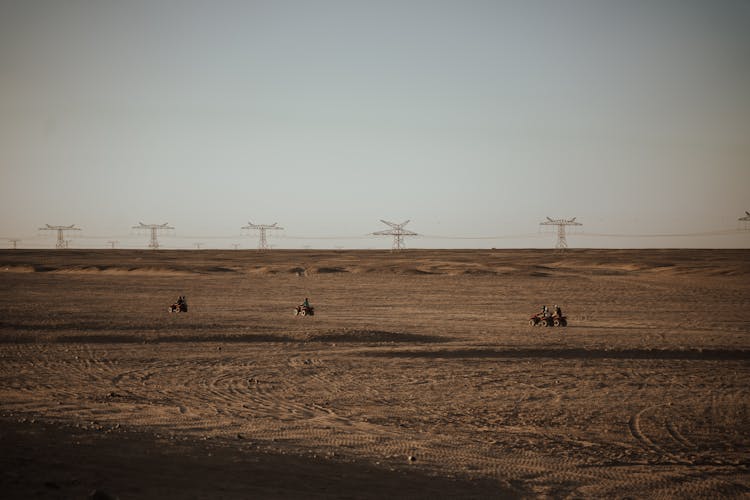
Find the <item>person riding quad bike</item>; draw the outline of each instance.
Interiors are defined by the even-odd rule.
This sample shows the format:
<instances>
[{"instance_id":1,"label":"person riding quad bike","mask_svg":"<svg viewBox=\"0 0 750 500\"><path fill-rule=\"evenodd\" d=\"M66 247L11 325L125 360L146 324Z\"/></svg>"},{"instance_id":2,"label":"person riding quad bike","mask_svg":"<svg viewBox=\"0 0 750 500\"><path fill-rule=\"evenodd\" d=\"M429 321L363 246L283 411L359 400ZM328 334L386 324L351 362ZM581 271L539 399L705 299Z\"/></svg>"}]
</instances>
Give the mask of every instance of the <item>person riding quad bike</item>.
<instances>
[{"instance_id":1,"label":"person riding quad bike","mask_svg":"<svg viewBox=\"0 0 750 500\"><path fill-rule=\"evenodd\" d=\"M556 304L553 309L555 313L551 313L547 306L542 306L540 312L534 315L529 318L529 325L532 326L539 326L538 325L546 327L553 326L557 327L560 326L564 327L567 326L567 318L562 313L561 308Z\"/></svg>"},{"instance_id":2,"label":"person riding quad bike","mask_svg":"<svg viewBox=\"0 0 750 500\"><path fill-rule=\"evenodd\" d=\"M185 296L179 296L176 302L172 304L169 308L169 312L188 312L188 305Z\"/></svg>"},{"instance_id":3,"label":"person riding quad bike","mask_svg":"<svg viewBox=\"0 0 750 500\"><path fill-rule=\"evenodd\" d=\"M567 318L563 314L560 307L556 304L554 307L554 313L551 318L554 326L563 326L563 327L567 326Z\"/></svg>"},{"instance_id":4,"label":"person riding quad bike","mask_svg":"<svg viewBox=\"0 0 750 500\"><path fill-rule=\"evenodd\" d=\"M314 315L314 308L310 304L308 298L305 298L303 303L299 305L295 308L295 315L300 315L305 316L310 315L310 316Z\"/></svg>"}]
</instances>

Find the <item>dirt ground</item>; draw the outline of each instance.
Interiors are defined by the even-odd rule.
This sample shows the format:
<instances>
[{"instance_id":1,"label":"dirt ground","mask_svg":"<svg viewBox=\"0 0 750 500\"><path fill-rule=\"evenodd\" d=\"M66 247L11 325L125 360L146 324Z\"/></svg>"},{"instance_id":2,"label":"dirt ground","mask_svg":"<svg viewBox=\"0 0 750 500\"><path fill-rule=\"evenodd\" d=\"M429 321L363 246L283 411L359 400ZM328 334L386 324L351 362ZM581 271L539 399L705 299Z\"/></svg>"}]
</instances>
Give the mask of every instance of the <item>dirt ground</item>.
<instances>
[{"instance_id":1,"label":"dirt ground","mask_svg":"<svg viewBox=\"0 0 750 500\"><path fill-rule=\"evenodd\" d=\"M101 498L316 498L748 497L750 489L750 250L573 250L561 255L548 250L362 251L15 251L0 251L0 490L4 498L85 498L95 490ZM543 305L559 304L570 320L567 328L530 327L527 319ZM314 317L295 317L292 309L307 296L317 309ZM189 313L169 314L166 307L180 295L187 295Z\"/></svg>"}]
</instances>

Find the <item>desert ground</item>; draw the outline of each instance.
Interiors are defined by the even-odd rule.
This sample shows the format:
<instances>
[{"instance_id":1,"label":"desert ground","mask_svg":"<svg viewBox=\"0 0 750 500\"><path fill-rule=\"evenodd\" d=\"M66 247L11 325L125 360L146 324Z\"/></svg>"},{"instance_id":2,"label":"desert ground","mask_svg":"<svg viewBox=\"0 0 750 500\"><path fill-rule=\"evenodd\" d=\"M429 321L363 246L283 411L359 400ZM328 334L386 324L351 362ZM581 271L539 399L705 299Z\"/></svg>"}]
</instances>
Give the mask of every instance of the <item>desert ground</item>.
<instances>
[{"instance_id":1,"label":"desert ground","mask_svg":"<svg viewBox=\"0 0 750 500\"><path fill-rule=\"evenodd\" d=\"M551 250L247 251L8 250L0 253L0 488L3 498L503 498L554 497L558 498L745 497L750 491L750 250L570 250L562 255ZM560 304L570 323L566 328L530 327L527 319L543 305ZM292 309L307 296L316 308L315 317L295 317ZM171 315L166 308L180 295L187 296L189 312Z\"/></svg>"}]
</instances>

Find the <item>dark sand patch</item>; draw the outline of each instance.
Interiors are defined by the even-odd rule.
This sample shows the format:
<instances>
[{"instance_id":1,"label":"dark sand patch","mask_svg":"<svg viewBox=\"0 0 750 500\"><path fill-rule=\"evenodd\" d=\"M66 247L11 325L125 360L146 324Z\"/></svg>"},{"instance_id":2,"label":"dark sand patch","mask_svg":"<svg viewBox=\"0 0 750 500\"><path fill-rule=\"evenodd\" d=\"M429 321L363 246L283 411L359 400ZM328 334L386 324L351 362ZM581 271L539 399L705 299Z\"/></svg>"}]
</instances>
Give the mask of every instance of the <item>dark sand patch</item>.
<instances>
[{"instance_id":1,"label":"dark sand patch","mask_svg":"<svg viewBox=\"0 0 750 500\"><path fill-rule=\"evenodd\" d=\"M3 419L0 431L0 460L2 495L4 499L28 499L88 498L95 491L120 499L135 498L149 499L216 498L236 499L259 498L269 499L304 498L519 498L522 492L492 480L451 479L423 474L416 463L410 472L392 470L388 463L377 465L321 456L292 454L280 447L260 446L249 436L238 435L234 441L194 441L122 429L87 430L48 423L20 423Z\"/></svg>"}]
</instances>

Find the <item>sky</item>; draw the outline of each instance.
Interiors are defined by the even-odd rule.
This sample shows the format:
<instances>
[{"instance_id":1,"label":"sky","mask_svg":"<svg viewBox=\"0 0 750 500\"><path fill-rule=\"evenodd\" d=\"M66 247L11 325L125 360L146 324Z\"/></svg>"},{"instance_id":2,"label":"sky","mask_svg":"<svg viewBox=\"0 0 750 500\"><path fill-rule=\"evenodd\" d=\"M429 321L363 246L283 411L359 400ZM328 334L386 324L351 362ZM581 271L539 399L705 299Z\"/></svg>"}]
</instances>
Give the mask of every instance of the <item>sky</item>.
<instances>
[{"instance_id":1,"label":"sky","mask_svg":"<svg viewBox=\"0 0 750 500\"><path fill-rule=\"evenodd\" d=\"M19 247L54 247L54 231L37 231L43 225L75 225L83 231L69 234L71 247L146 246L149 237L130 228L135 225L168 223L176 229L161 242L174 248L257 246L257 235L240 229L249 222L282 226L268 238L275 248L390 248L391 239L367 234L388 228L379 219L397 222L422 235L405 240L408 247L553 247L556 234L540 231L544 219L576 217L583 224L567 236L570 247L750 247L750 233L738 220L750 207L750 3L745 0L516 0L316 0L220 1L170 0L0 0L0 239L20 238Z\"/></svg>"}]
</instances>

